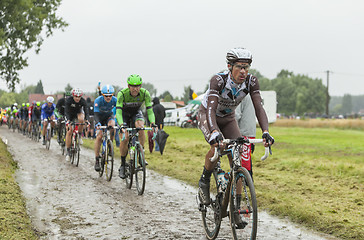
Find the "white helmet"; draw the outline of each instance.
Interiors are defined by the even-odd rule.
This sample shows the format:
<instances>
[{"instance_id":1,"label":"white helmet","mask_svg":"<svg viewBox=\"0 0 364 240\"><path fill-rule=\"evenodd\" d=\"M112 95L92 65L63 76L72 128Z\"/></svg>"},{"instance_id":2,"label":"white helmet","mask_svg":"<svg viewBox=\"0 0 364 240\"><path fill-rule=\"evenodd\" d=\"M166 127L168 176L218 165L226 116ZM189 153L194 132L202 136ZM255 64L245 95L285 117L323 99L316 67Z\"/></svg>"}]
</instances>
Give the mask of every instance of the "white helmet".
<instances>
[{"instance_id":1,"label":"white helmet","mask_svg":"<svg viewBox=\"0 0 364 240\"><path fill-rule=\"evenodd\" d=\"M72 95L75 96L82 96L83 95L83 91L79 88L76 88L72 90Z\"/></svg>"},{"instance_id":2,"label":"white helmet","mask_svg":"<svg viewBox=\"0 0 364 240\"><path fill-rule=\"evenodd\" d=\"M53 103L54 102L54 98L52 96L48 96L47 99L48 104L49 103Z\"/></svg>"},{"instance_id":3,"label":"white helmet","mask_svg":"<svg viewBox=\"0 0 364 240\"><path fill-rule=\"evenodd\" d=\"M228 65L229 64L233 64L236 62L243 62L251 64L252 60L252 53L248 50L244 48L233 48L228 52L226 57Z\"/></svg>"},{"instance_id":4,"label":"white helmet","mask_svg":"<svg viewBox=\"0 0 364 240\"><path fill-rule=\"evenodd\" d=\"M16 103L12 104L17 107L18 104Z\"/></svg>"}]
</instances>

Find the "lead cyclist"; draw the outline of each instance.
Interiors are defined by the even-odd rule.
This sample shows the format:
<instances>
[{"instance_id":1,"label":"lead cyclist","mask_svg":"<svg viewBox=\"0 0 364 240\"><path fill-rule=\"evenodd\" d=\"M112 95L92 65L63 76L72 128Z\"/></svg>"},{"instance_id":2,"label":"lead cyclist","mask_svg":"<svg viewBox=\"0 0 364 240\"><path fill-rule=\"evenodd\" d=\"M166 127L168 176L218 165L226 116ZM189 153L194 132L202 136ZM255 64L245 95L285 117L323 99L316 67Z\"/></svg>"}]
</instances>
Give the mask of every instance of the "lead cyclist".
<instances>
[{"instance_id":1,"label":"lead cyclist","mask_svg":"<svg viewBox=\"0 0 364 240\"><path fill-rule=\"evenodd\" d=\"M216 74L211 78L210 83L198 112L198 125L210 147L205 157L205 163L201 177L199 181L199 187L198 194L200 202L206 205L210 204L210 178L217 162L212 163L210 160L214 153L215 149L223 138L234 139L240 137L239 127L235 118L235 110L242 100L249 95L252 100L257 118L263 133L262 138L266 139L265 146L274 143L274 139L269 133L267 116L262 106L262 101L260 93L258 78L248 73L252 62L252 55L250 51L244 48L233 48L227 53L226 57L228 70ZM238 189L237 202L240 208L241 196L241 188ZM231 165L231 155L228 155Z\"/></svg>"}]
</instances>

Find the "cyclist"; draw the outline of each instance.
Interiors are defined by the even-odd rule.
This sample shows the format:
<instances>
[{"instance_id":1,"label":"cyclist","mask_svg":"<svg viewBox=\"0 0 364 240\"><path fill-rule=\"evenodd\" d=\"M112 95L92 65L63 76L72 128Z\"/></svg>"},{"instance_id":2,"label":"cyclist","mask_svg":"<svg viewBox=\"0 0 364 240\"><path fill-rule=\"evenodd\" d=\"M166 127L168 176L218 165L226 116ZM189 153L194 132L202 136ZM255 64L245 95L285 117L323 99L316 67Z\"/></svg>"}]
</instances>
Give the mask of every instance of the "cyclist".
<instances>
[{"instance_id":1,"label":"cyclist","mask_svg":"<svg viewBox=\"0 0 364 240\"><path fill-rule=\"evenodd\" d=\"M120 126L134 126L140 128L144 126L144 118L141 107L144 102L147 110L148 120L152 125L154 129L155 125L155 117L153 112L150 94L148 90L141 88L142 83L142 79L138 74L134 74L129 76L127 81L128 87L123 89L119 92L117 96L116 115L117 121ZM121 165L119 169L119 176L123 179L125 179L125 162L126 156L128 152L128 135L124 128L120 133L121 136L125 132L125 139L120 143ZM144 131L139 131L139 140L144 149L145 137Z\"/></svg>"},{"instance_id":2,"label":"cyclist","mask_svg":"<svg viewBox=\"0 0 364 240\"><path fill-rule=\"evenodd\" d=\"M69 161L70 157L71 138L72 136L73 127L69 126L70 122L75 120L76 118L78 121L78 123L84 123L86 118L87 120L88 118L88 113L86 105L86 100L82 97L83 93L83 92L80 88L76 88L72 90L72 96L66 98L65 103L65 115L67 120L66 127L67 125L66 143L67 151L66 156L66 160ZM83 126L81 124L79 127L79 132L82 133ZM80 137L79 141L81 145L82 143L82 139Z\"/></svg>"},{"instance_id":3,"label":"cyclist","mask_svg":"<svg viewBox=\"0 0 364 240\"><path fill-rule=\"evenodd\" d=\"M210 204L210 178L217 161L213 163L210 160L214 153L215 149L223 138L234 139L241 137L238 124L235 118L235 110L245 96L249 94L253 102L257 118L263 133L262 138L266 139L265 146L269 144L273 144L274 140L270 135L268 129L268 120L265 112L262 106L258 79L254 76L248 73L250 67L252 62L252 55L250 51L244 48L234 48L229 51L226 57L228 70L219 73L213 76L210 81L208 90L207 90L199 110L198 117L198 124L200 129L204 135L206 141L210 144L210 148L205 157L205 162L202 175L199 181L199 189L198 193L201 203L206 204ZM237 198L237 205L240 206L241 194L241 189ZM231 163L231 154L229 158Z\"/></svg>"},{"instance_id":4,"label":"cyclist","mask_svg":"<svg viewBox=\"0 0 364 240\"><path fill-rule=\"evenodd\" d=\"M95 125L94 116L94 102L90 100L92 99L89 96L86 100L88 110L89 114L89 119L90 125L87 129L86 132L86 136L89 138L93 138L94 136L94 127L95 129L94 123ZM101 96L101 95L102 94L98 95Z\"/></svg>"},{"instance_id":5,"label":"cyclist","mask_svg":"<svg viewBox=\"0 0 364 240\"><path fill-rule=\"evenodd\" d=\"M55 112L56 116L59 121L57 123L58 127L58 131L57 138L58 143L60 143L61 139L60 138L62 129L64 125L62 123L61 125L61 121L66 120L64 119L65 113L65 101L67 97L71 96L71 92L70 91L66 91L63 98L60 98L57 102Z\"/></svg>"},{"instance_id":6,"label":"cyclist","mask_svg":"<svg viewBox=\"0 0 364 240\"><path fill-rule=\"evenodd\" d=\"M31 132L31 127L32 123L39 121L39 133L41 130L41 117L42 113L41 106L40 102L33 101L32 106L31 105L28 109L29 117L29 122L28 131Z\"/></svg>"},{"instance_id":7,"label":"cyclist","mask_svg":"<svg viewBox=\"0 0 364 240\"><path fill-rule=\"evenodd\" d=\"M26 113L27 109L26 108L25 103L22 103L21 108L20 106L19 116L20 120L19 123L19 127L23 133L24 135L25 133L23 131L23 129L25 125L25 116L27 115Z\"/></svg>"},{"instance_id":8,"label":"cyclist","mask_svg":"<svg viewBox=\"0 0 364 240\"><path fill-rule=\"evenodd\" d=\"M43 139L43 143L41 144L45 145L46 143L45 139L45 135L48 123L48 118L50 121L52 129L53 128L55 127L55 123L52 121L56 119L54 111L56 107L56 106L54 103L54 99L52 96L48 96L46 100L47 100L47 103L44 103L41 108L41 119L43 126L43 133L42 131Z\"/></svg>"},{"instance_id":9,"label":"cyclist","mask_svg":"<svg viewBox=\"0 0 364 240\"><path fill-rule=\"evenodd\" d=\"M15 125L17 122L17 118L18 112L17 103L15 103L11 106L10 117L10 125L11 127L14 121L15 121Z\"/></svg>"},{"instance_id":10,"label":"cyclist","mask_svg":"<svg viewBox=\"0 0 364 240\"><path fill-rule=\"evenodd\" d=\"M94 114L95 126L97 131L96 134L96 138L94 146L95 156L95 170L100 172L100 166L99 161L100 157L99 155L102 138L102 132L99 127L105 125L115 127L115 118L113 113L113 109L116 105L117 101L117 97L113 96L114 92L114 87L110 85L103 86L101 91L102 95L95 99L94 104ZM114 134L114 128L112 128L110 132L111 134L111 140L113 140Z\"/></svg>"}]
</instances>

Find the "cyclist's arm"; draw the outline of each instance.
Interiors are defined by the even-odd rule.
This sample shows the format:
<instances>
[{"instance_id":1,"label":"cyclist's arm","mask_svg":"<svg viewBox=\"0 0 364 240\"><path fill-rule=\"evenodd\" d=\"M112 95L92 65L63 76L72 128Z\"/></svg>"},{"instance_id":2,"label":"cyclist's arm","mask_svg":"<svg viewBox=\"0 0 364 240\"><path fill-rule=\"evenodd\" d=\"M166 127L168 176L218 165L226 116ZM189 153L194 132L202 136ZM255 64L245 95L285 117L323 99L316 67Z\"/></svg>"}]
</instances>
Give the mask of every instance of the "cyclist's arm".
<instances>
[{"instance_id":1,"label":"cyclist's arm","mask_svg":"<svg viewBox=\"0 0 364 240\"><path fill-rule=\"evenodd\" d=\"M216 111L218 104L218 100L221 88L223 87L223 81L224 81L221 76L217 75L216 75L211 78L208 91L207 92L207 121L209 128L212 132L217 131L218 127L216 120Z\"/></svg>"},{"instance_id":2,"label":"cyclist's arm","mask_svg":"<svg viewBox=\"0 0 364 240\"><path fill-rule=\"evenodd\" d=\"M252 83L253 83L251 88L250 91L251 98L253 103L257 119L262 130L262 132L267 132L269 131L269 127L268 120L266 113L262 105L262 101L260 93L259 84L258 79L255 77L252 78Z\"/></svg>"},{"instance_id":3,"label":"cyclist's arm","mask_svg":"<svg viewBox=\"0 0 364 240\"><path fill-rule=\"evenodd\" d=\"M45 104L43 104L41 108L41 120L42 122L45 118L46 120L46 116L44 108L45 108Z\"/></svg>"},{"instance_id":4,"label":"cyclist's arm","mask_svg":"<svg viewBox=\"0 0 364 240\"><path fill-rule=\"evenodd\" d=\"M153 124L155 124L155 116L153 110L151 99L149 91L146 90L145 95L145 104L147 111L148 118L150 123Z\"/></svg>"},{"instance_id":5,"label":"cyclist's arm","mask_svg":"<svg viewBox=\"0 0 364 240\"><path fill-rule=\"evenodd\" d=\"M123 93L120 90L117 96L116 113L116 118L119 125L122 126L123 124L122 110L124 99Z\"/></svg>"},{"instance_id":6,"label":"cyclist's arm","mask_svg":"<svg viewBox=\"0 0 364 240\"><path fill-rule=\"evenodd\" d=\"M89 118L89 111L86 100L83 98L81 98L81 104L84 110L85 116L84 115L85 120L88 120Z\"/></svg>"}]
</instances>

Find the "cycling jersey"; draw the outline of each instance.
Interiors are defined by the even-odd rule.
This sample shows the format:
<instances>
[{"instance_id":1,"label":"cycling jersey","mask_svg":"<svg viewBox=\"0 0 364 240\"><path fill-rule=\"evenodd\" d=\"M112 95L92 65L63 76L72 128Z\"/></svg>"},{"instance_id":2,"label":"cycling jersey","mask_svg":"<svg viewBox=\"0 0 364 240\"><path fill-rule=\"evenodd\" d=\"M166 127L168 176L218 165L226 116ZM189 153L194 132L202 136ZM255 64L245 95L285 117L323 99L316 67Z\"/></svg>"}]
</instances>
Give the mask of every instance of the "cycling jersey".
<instances>
[{"instance_id":1,"label":"cycling jersey","mask_svg":"<svg viewBox=\"0 0 364 240\"><path fill-rule=\"evenodd\" d=\"M236 108L247 94L250 94L255 107L256 115L262 129L267 130L268 128L268 122L267 117L263 108L261 105L261 100L258 80L255 76L248 74L245 81L241 84L235 84L231 78L230 71L226 70L213 76L210 81L209 88L206 92L200 108L200 118L199 126L207 139L210 133L215 130L219 130L223 132L224 137L229 137L224 134L239 129L235 120L234 113ZM233 126L231 126L231 130L223 130L222 128L229 127L224 124L222 118L227 118L234 122ZM202 123L201 117L204 118L204 122ZM219 119L219 123L217 123L217 119Z\"/></svg>"},{"instance_id":2,"label":"cycling jersey","mask_svg":"<svg viewBox=\"0 0 364 240\"><path fill-rule=\"evenodd\" d=\"M54 111L56 107L56 106L53 102L51 106L48 105L48 103L44 103L41 108L41 120L52 118L50 117L54 115Z\"/></svg>"},{"instance_id":3,"label":"cycling jersey","mask_svg":"<svg viewBox=\"0 0 364 240\"><path fill-rule=\"evenodd\" d=\"M155 123L155 117L153 112L151 98L149 93L150 92L143 88L141 88L139 94L135 97L133 97L130 93L130 92L129 88L125 88L119 92L117 96L116 115L117 120L119 125L122 125L124 121L123 118L123 113L127 113L130 115L135 115L139 112L142 105L144 103L147 110L147 112L148 118L151 123Z\"/></svg>"},{"instance_id":4,"label":"cycling jersey","mask_svg":"<svg viewBox=\"0 0 364 240\"><path fill-rule=\"evenodd\" d=\"M95 99L94 104L94 115L95 123L102 122L106 119L112 117L113 119L113 108L116 106L117 102L117 98L114 96L112 96L112 98L110 102L106 102L103 96L99 96L99 97Z\"/></svg>"},{"instance_id":5,"label":"cycling jersey","mask_svg":"<svg viewBox=\"0 0 364 240\"><path fill-rule=\"evenodd\" d=\"M42 110L41 112L41 107L35 106L37 107L32 106L34 107L30 108L32 112L31 113L31 121L33 122L37 120L41 120Z\"/></svg>"},{"instance_id":6,"label":"cycling jersey","mask_svg":"<svg viewBox=\"0 0 364 240\"><path fill-rule=\"evenodd\" d=\"M58 100L56 106L56 107L58 114L61 114L59 115L64 116L65 114L65 98L62 98Z\"/></svg>"},{"instance_id":7,"label":"cycling jersey","mask_svg":"<svg viewBox=\"0 0 364 240\"><path fill-rule=\"evenodd\" d=\"M73 100L75 99L71 96L70 96L66 98L65 103L65 116L66 116L68 120L72 121L73 119L77 118L77 114L81 113L85 113L85 119L87 119L89 118L88 109L87 111L86 101L85 99L81 97L80 101L78 103Z\"/></svg>"}]
</instances>

